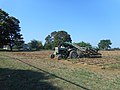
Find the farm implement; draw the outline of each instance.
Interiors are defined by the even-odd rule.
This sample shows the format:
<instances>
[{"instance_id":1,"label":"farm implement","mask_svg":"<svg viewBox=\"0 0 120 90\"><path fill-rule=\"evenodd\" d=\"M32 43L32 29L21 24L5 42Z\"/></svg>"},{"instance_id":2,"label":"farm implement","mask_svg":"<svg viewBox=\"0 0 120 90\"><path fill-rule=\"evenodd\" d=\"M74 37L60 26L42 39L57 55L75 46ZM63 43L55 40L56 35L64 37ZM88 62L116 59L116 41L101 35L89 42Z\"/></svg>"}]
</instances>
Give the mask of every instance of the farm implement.
<instances>
[{"instance_id":1,"label":"farm implement","mask_svg":"<svg viewBox=\"0 0 120 90\"><path fill-rule=\"evenodd\" d=\"M59 59L57 60L64 59L71 58L69 59L83 58L83 57L86 58L98 58L102 57L102 54L97 52L99 51L92 48L86 47L81 47L74 43L65 42L61 44L57 47L55 47L55 50L53 54L51 54L51 59L55 58L56 57Z\"/></svg>"}]
</instances>

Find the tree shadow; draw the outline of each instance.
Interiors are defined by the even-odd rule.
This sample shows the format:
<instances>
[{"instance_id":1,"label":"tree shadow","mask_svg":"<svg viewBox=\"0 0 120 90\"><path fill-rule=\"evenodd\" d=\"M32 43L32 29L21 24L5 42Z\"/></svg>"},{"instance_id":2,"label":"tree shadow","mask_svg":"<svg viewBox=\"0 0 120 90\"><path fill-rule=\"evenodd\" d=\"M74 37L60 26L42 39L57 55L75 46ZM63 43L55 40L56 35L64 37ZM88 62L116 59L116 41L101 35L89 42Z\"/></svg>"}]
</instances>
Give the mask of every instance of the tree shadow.
<instances>
[{"instance_id":1,"label":"tree shadow","mask_svg":"<svg viewBox=\"0 0 120 90\"><path fill-rule=\"evenodd\" d=\"M60 88L55 86L51 83L50 84L50 79L54 78L50 76L45 74L46 73L41 72L37 72L29 70L14 70L6 68L4 69L0 68L0 90L60 90Z\"/></svg>"}]
</instances>

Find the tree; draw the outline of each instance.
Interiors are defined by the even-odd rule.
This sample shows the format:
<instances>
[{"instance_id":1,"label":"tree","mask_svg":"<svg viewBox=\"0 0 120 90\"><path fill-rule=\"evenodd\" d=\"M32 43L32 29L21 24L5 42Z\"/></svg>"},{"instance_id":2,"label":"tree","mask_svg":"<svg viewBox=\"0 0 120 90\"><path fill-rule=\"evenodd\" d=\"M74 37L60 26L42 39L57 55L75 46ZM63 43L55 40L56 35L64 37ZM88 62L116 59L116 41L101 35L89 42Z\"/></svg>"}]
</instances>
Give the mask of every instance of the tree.
<instances>
[{"instance_id":1,"label":"tree","mask_svg":"<svg viewBox=\"0 0 120 90\"><path fill-rule=\"evenodd\" d=\"M57 46L62 43L65 42L72 42L70 35L65 31L58 31L54 37L54 42L56 47Z\"/></svg>"},{"instance_id":2,"label":"tree","mask_svg":"<svg viewBox=\"0 0 120 90\"><path fill-rule=\"evenodd\" d=\"M45 41L44 48L48 50L48 49L52 49L53 45L53 41L55 41L51 39L53 39L52 36L53 35L48 35L45 39L46 43Z\"/></svg>"},{"instance_id":3,"label":"tree","mask_svg":"<svg viewBox=\"0 0 120 90\"><path fill-rule=\"evenodd\" d=\"M13 47L14 49L18 49L19 50L23 48L24 42L25 41L18 41L20 42L15 42L15 45Z\"/></svg>"},{"instance_id":4,"label":"tree","mask_svg":"<svg viewBox=\"0 0 120 90\"><path fill-rule=\"evenodd\" d=\"M83 41L75 44L79 45L81 47L91 47L93 46L89 43L83 42Z\"/></svg>"},{"instance_id":5,"label":"tree","mask_svg":"<svg viewBox=\"0 0 120 90\"><path fill-rule=\"evenodd\" d=\"M112 43L111 40L107 39L105 40L100 40L100 42L98 44L99 49L108 50L106 49L112 48L109 46L113 44Z\"/></svg>"},{"instance_id":6,"label":"tree","mask_svg":"<svg viewBox=\"0 0 120 90\"><path fill-rule=\"evenodd\" d=\"M31 40L30 44L29 42L28 44L31 50L38 50L43 49L43 46L41 41L37 40Z\"/></svg>"},{"instance_id":7,"label":"tree","mask_svg":"<svg viewBox=\"0 0 120 90\"><path fill-rule=\"evenodd\" d=\"M4 43L4 36L5 38L4 34L5 26L5 21L7 17L8 19L8 13L7 13L1 9L0 10L0 46L3 47Z\"/></svg>"},{"instance_id":8,"label":"tree","mask_svg":"<svg viewBox=\"0 0 120 90\"><path fill-rule=\"evenodd\" d=\"M2 46L5 45L9 45L12 52L12 50L13 46L18 42L24 42L23 39L22 34L20 34L21 29L20 29L19 25L20 21L14 17L10 16L8 16L10 15L1 9L0 10L0 43Z\"/></svg>"},{"instance_id":9,"label":"tree","mask_svg":"<svg viewBox=\"0 0 120 90\"><path fill-rule=\"evenodd\" d=\"M59 32L55 31L53 32L45 38L46 41L44 46L46 50L47 49L54 49L54 47L59 45L60 44L64 42L72 42L70 35L65 31L57 31Z\"/></svg>"}]
</instances>

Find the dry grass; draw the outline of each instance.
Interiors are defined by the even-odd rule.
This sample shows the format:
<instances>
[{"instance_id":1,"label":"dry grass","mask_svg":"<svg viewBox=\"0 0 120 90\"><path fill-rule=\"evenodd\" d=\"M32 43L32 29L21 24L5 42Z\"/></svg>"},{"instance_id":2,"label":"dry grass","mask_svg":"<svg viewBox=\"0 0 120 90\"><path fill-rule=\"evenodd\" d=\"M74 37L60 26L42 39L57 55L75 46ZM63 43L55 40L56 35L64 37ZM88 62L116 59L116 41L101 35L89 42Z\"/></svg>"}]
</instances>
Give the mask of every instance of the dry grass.
<instances>
[{"instance_id":1,"label":"dry grass","mask_svg":"<svg viewBox=\"0 0 120 90\"><path fill-rule=\"evenodd\" d=\"M102 58L83 58L72 60L62 60L58 61L55 57L55 59L50 59L50 54L53 52L51 51L42 51L38 52L3 52L0 54L5 55L12 57L10 58L1 57L1 59L4 59L8 62L1 62L0 67L14 68L23 69L29 69L34 71L34 69L25 65L25 64L19 61L16 60L19 59L26 63L27 63L41 69L56 75L65 79L69 81L71 81L75 83L85 87L89 89L96 90L118 90L120 89L119 84L120 86L120 51L102 51L100 52L104 55L103 56ZM55 79L50 79L50 82L53 83L54 86L59 87L60 87L65 90L67 89L71 90L76 89L74 90L82 89L84 89L63 80L57 78ZM36 71L39 72L39 71L40 70ZM17 59L15 59L16 57ZM12 59L14 60L11 60ZM10 62L11 61L13 62Z\"/></svg>"}]
</instances>

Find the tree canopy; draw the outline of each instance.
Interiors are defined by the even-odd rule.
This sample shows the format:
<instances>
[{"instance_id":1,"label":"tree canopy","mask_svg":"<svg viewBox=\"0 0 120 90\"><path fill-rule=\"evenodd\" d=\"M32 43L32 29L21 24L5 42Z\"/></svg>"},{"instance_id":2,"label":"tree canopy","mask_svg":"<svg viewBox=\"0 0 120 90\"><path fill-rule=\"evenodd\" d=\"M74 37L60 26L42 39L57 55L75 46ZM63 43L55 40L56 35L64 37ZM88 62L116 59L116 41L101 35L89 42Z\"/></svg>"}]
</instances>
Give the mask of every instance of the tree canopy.
<instances>
[{"instance_id":1,"label":"tree canopy","mask_svg":"<svg viewBox=\"0 0 120 90\"><path fill-rule=\"evenodd\" d=\"M64 42L72 42L72 40L69 34L65 31L57 31L59 32L55 31L53 32L45 38L45 46L44 44L45 49L54 49L54 47L59 45L60 44Z\"/></svg>"},{"instance_id":2,"label":"tree canopy","mask_svg":"<svg viewBox=\"0 0 120 90\"><path fill-rule=\"evenodd\" d=\"M83 41L75 44L79 45L81 47L91 47L93 46L89 43L87 43Z\"/></svg>"},{"instance_id":3,"label":"tree canopy","mask_svg":"<svg viewBox=\"0 0 120 90\"><path fill-rule=\"evenodd\" d=\"M98 44L99 49L108 50L106 49L112 48L109 46L113 44L112 43L111 40L107 39L105 40L100 40L100 42Z\"/></svg>"},{"instance_id":4,"label":"tree canopy","mask_svg":"<svg viewBox=\"0 0 120 90\"><path fill-rule=\"evenodd\" d=\"M31 50L38 50L43 49L43 46L41 41L37 40L30 40L32 41L28 43L29 46Z\"/></svg>"},{"instance_id":5,"label":"tree canopy","mask_svg":"<svg viewBox=\"0 0 120 90\"><path fill-rule=\"evenodd\" d=\"M1 46L8 45L9 45L11 50L12 50L12 48L16 43L17 45L17 41L18 42L24 43L23 39L22 34L20 34L21 29L20 29L19 25L20 21L14 17L12 16L8 16L10 15L1 9L0 10L0 44Z\"/></svg>"}]
</instances>

